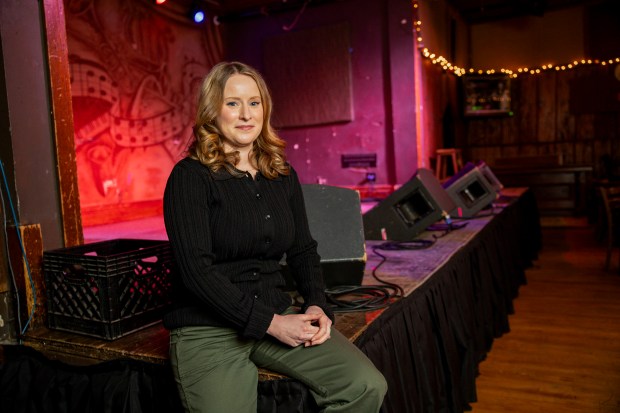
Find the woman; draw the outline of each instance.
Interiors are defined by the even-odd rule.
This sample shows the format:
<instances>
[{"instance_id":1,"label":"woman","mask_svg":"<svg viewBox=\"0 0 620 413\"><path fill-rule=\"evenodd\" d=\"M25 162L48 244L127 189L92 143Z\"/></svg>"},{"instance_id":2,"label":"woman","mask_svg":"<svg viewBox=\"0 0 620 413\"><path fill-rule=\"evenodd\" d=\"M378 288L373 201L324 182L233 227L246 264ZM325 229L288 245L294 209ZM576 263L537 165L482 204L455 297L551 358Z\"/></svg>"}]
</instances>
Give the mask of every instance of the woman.
<instances>
[{"instance_id":1,"label":"woman","mask_svg":"<svg viewBox=\"0 0 620 413\"><path fill-rule=\"evenodd\" d=\"M324 412L370 413L379 411L387 386L384 379L364 354L332 327L333 314L326 302L317 244L310 236L301 188L296 172L286 161L283 142L270 126L272 102L265 82L256 70L239 62L224 63L215 66L205 78L200 89L193 141L186 157L175 166L167 182L164 198L164 219L180 275L176 303L163 320L171 335L171 362L181 399L187 412L255 413L257 408L257 368L262 367L281 373L305 383ZM285 283L278 264L284 253L304 303L301 309L292 307L290 295L278 289Z\"/></svg>"}]
</instances>

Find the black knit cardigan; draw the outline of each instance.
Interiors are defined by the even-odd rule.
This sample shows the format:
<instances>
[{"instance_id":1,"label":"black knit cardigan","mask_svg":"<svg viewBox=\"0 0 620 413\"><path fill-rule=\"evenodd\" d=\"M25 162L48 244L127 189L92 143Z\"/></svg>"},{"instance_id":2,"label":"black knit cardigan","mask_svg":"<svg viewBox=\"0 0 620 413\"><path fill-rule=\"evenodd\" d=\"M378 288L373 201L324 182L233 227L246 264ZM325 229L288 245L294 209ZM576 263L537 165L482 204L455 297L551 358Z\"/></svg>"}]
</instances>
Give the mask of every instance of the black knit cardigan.
<instances>
[{"instance_id":1,"label":"black knit cardigan","mask_svg":"<svg viewBox=\"0 0 620 413\"><path fill-rule=\"evenodd\" d=\"M169 329L185 326L225 326L237 329L243 337L260 339L264 336L275 313L281 313L291 305L291 295L281 290L284 282L279 263L284 253L299 292L304 300L304 309L310 305L319 305L333 321L333 314L326 303L325 289L316 242L310 234L300 182L294 169L286 176L268 179L259 173L253 179L249 174L242 177L235 177L223 169L215 173L194 159L186 158L177 163L169 176L164 195L164 217L166 229L176 262L174 302L171 311L164 316L164 326Z\"/></svg>"}]
</instances>

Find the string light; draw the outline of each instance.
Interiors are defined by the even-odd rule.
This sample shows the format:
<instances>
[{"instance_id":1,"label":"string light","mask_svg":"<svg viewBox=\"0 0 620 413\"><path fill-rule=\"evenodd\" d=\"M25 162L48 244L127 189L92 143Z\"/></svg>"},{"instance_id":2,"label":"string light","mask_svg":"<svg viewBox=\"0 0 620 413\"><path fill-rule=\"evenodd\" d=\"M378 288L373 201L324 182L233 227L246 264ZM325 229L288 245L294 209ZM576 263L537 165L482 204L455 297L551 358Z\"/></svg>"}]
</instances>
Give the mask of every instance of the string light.
<instances>
[{"instance_id":1,"label":"string light","mask_svg":"<svg viewBox=\"0 0 620 413\"><path fill-rule=\"evenodd\" d=\"M442 56L438 56L423 45L421 30L422 22L419 17L419 1L413 0L412 4L414 16L413 21L415 34L421 54L434 65L438 65L448 72L450 72L459 77L466 74L487 74L489 75L497 73L497 69L476 69L472 68L466 69L453 64ZM565 64L558 64L548 63L536 68L521 67L514 70L503 68L499 69L499 72L506 74L513 78L517 78L518 76L527 74L534 75L554 70L557 71L562 71L574 69L579 66L595 64L605 66L608 64L620 63L620 57L606 60L590 59L573 60L575 61Z\"/></svg>"}]
</instances>

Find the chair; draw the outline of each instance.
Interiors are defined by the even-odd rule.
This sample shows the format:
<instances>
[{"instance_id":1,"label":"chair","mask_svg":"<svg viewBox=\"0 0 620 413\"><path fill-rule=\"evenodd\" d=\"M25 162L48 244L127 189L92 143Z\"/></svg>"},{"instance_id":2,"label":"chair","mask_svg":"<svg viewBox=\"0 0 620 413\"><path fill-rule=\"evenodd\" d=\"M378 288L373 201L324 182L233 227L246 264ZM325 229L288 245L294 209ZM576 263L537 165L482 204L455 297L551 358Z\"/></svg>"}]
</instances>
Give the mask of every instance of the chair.
<instances>
[{"instance_id":1,"label":"chair","mask_svg":"<svg viewBox=\"0 0 620 413\"><path fill-rule=\"evenodd\" d=\"M447 148L445 149L436 149L436 162L435 175L438 180L442 181L449 177L447 172L447 168L450 162L452 166L452 174L455 174L463 167L461 149Z\"/></svg>"},{"instance_id":2,"label":"chair","mask_svg":"<svg viewBox=\"0 0 620 413\"><path fill-rule=\"evenodd\" d=\"M606 224L606 242L607 246L605 266L605 270L610 270L610 265L611 257L614 245L617 241L615 238L619 235L618 231L620 228L620 185L615 185L613 186L603 186L599 187L603 204Z\"/></svg>"}]
</instances>

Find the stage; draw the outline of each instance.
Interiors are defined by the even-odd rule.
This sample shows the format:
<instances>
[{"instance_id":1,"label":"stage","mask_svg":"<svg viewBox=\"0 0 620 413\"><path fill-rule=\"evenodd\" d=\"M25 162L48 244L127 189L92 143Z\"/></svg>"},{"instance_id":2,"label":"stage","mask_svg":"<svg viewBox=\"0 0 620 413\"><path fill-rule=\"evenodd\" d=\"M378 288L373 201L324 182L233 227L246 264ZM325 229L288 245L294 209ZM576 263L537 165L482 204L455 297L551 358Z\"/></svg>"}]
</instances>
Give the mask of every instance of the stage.
<instances>
[{"instance_id":1,"label":"stage","mask_svg":"<svg viewBox=\"0 0 620 413\"><path fill-rule=\"evenodd\" d=\"M540 225L536 201L530 190L512 189L504 192L504 202L490 211L482 211L477 218L458 222L467 224L460 229L446 233L426 231L418 238L435 242L427 249L378 250L386 259L376 272L383 280L401 285L406 297L386 308L368 312L337 313L335 326L369 356L386 377L389 387L382 412L461 412L476 400L475 380L478 365L485 357L494 339L509 331L508 316L512 311L512 302L525 280L524 271L536 257L540 246ZM96 411L115 412L179 412L178 399L167 364L168 335L160 324L111 342L40 328L28 333L23 346L5 348L7 363L0 372L2 400L9 395L15 406L40 405L41 409L9 411L43 411L43 405L73 405L79 412L96 405ZM259 412L318 412L307 389L300 383L267 371L260 371ZM371 273L381 262L381 257L372 251L384 244L380 241L366 241L367 261L363 285L377 285ZM143 238L156 237L163 229L154 221ZM95 231L85 232L91 242L100 240ZM37 383L50 383L42 392Z\"/></svg>"}]
</instances>

